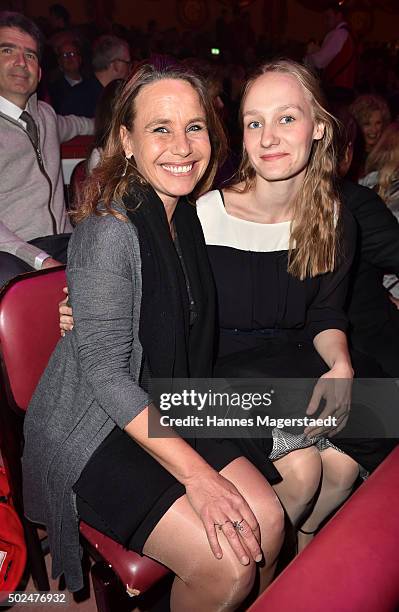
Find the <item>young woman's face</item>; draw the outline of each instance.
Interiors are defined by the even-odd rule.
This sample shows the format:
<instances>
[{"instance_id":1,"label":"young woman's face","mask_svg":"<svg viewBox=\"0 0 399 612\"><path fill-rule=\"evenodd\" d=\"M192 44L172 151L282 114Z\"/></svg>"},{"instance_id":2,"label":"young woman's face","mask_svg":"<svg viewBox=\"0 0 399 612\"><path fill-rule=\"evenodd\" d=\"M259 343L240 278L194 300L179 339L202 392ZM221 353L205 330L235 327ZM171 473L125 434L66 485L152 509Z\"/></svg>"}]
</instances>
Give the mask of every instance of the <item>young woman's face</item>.
<instances>
[{"instance_id":1,"label":"young woman's face","mask_svg":"<svg viewBox=\"0 0 399 612\"><path fill-rule=\"evenodd\" d=\"M313 117L311 104L302 87L295 77L288 74L269 72L258 77L249 90L243 105L244 135L244 145L250 162L256 172L257 178L269 181L283 181L291 179L305 173L309 161L313 141L322 138L324 133L324 124L316 124Z\"/></svg>"},{"instance_id":2,"label":"young woman's face","mask_svg":"<svg viewBox=\"0 0 399 612\"><path fill-rule=\"evenodd\" d=\"M176 79L165 79L143 87L136 98L135 105L136 114L133 128L129 133L125 127L120 128L123 147L127 156L133 155L137 168L142 176L150 183L164 203L175 201L179 197L191 193L198 182L205 172L209 163L211 152L211 147L208 134L205 110L202 106L197 92L188 82Z\"/></svg>"},{"instance_id":3,"label":"young woman's face","mask_svg":"<svg viewBox=\"0 0 399 612\"><path fill-rule=\"evenodd\" d=\"M365 143L366 151L370 151L378 141L382 133L383 129L383 119L382 114L380 110L373 110L370 114L365 122L361 126L364 138Z\"/></svg>"}]
</instances>

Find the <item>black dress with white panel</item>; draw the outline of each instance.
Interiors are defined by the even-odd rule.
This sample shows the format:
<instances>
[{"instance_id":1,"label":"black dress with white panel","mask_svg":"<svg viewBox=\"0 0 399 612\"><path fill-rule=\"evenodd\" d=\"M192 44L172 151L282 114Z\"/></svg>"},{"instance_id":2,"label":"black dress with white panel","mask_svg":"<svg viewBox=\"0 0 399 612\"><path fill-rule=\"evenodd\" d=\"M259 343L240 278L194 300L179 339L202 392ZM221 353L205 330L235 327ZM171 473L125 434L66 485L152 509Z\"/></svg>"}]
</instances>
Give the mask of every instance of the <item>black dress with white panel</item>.
<instances>
[{"instance_id":1,"label":"black dress with white panel","mask_svg":"<svg viewBox=\"0 0 399 612\"><path fill-rule=\"evenodd\" d=\"M225 208L222 192L214 190L202 196L197 203L197 211L202 227L217 288L219 336L215 376L231 378L298 378L317 379L330 369L314 348L313 340L321 331L332 329L347 330L347 319L343 310L356 238L356 228L352 216L343 208L339 222L339 244L338 263L335 271L299 280L287 272L290 231L290 222L266 224L245 220L229 215ZM386 454L377 440L348 438L348 432L344 438L323 438L309 441L303 433L274 429L269 457L274 461L292 450L316 444L320 451L330 446L348 453L364 468L361 473L374 469ZM352 410L348 426L359 432L356 422L362 417L358 410ZM304 415L307 406L299 406L295 416ZM367 362L361 375L366 376Z\"/></svg>"}]
</instances>

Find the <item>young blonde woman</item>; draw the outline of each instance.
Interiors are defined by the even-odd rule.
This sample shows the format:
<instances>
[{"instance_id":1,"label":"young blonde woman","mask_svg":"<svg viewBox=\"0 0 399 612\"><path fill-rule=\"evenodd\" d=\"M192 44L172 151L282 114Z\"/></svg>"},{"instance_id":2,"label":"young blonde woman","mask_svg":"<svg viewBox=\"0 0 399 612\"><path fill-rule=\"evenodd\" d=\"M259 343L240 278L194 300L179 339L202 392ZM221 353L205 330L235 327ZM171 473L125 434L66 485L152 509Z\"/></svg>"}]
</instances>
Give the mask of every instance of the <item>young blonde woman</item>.
<instances>
[{"instance_id":1,"label":"young blonde woman","mask_svg":"<svg viewBox=\"0 0 399 612\"><path fill-rule=\"evenodd\" d=\"M308 415L314 413L322 396L327 401L322 416L333 415L338 419L335 431L306 430L300 434L275 430L269 449L265 440L265 450L283 477L283 481L275 487L293 523L301 528L298 546L303 547L326 516L348 496L359 473L359 461L365 462L346 441L334 442L334 436L344 427L348 417L351 381L353 372L345 335L346 323L343 307L355 241L354 223L342 205L335 184L334 118L326 111L318 81L308 69L291 61L277 61L263 66L247 84L241 104L241 118L243 130L243 157L237 182L222 191L213 191L199 199L197 209L205 237L217 288L220 332L216 374L220 376L255 377L320 377L307 410ZM340 381L332 398L333 380Z\"/></svg>"}]
</instances>

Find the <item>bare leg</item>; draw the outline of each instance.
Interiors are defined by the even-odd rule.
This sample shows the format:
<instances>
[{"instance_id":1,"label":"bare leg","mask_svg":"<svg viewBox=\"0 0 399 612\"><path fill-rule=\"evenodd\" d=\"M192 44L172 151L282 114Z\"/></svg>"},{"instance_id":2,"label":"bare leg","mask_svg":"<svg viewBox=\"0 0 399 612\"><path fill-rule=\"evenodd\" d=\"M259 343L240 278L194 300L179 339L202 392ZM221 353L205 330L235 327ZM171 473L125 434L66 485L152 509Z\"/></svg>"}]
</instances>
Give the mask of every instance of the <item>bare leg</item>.
<instances>
[{"instance_id":1,"label":"bare leg","mask_svg":"<svg viewBox=\"0 0 399 612\"><path fill-rule=\"evenodd\" d=\"M298 533L298 551L302 550L313 538L313 532L317 530L322 521L346 499L350 495L359 472L359 467L356 461L347 455L332 448L328 448L321 452L321 456L323 472L322 484L318 498L311 513L301 527L304 531L312 533L308 534Z\"/></svg>"},{"instance_id":2,"label":"bare leg","mask_svg":"<svg viewBox=\"0 0 399 612\"><path fill-rule=\"evenodd\" d=\"M176 612L216 612L220 611L229 612L235 610L251 590L255 579L256 565L252 560L248 566L241 565L229 545L222 532L218 533L223 551L223 559L217 560L211 552L203 525L189 503L187 497L180 497L161 519L148 538L143 550L146 555L160 561L172 570L176 575L171 594L171 611ZM266 560L266 565L270 582L283 537L283 514L282 509L272 489L255 467L244 458L240 457L224 468L221 473L233 483L246 499L257 518L261 528L262 547Z\"/></svg>"},{"instance_id":3,"label":"bare leg","mask_svg":"<svg viewBox=\"0 0 399 612\"><path fill-rule=\"evenodd\" d=\"M273 486L293 525L296 526L300 520L310 509L320 485L322 471L320 454L316 447L312 446L307 448L292 451L280 459L277 460L273 463L283 477L283 481Z\"/></svg>"},{"instance_id":4,"label":"bare leg","mask_svg":"<svg viewBox=\"0 0 399 612\"><path fill-rule=\"evenodd\" d=\"M245 460L233 462L222 471L223 475L234 483L243 496L247 500L258 520L261 532L261 545L265 560L259 566L259 590L256 595L260 594L271 582L275 572L277 560L284 538L284 513L278 498L271 487L257 469ZM253 472L250 478L248 472L248 464ZM234 468L234 475L229 472L230 468Z\"/></svg>"}]
</instances>

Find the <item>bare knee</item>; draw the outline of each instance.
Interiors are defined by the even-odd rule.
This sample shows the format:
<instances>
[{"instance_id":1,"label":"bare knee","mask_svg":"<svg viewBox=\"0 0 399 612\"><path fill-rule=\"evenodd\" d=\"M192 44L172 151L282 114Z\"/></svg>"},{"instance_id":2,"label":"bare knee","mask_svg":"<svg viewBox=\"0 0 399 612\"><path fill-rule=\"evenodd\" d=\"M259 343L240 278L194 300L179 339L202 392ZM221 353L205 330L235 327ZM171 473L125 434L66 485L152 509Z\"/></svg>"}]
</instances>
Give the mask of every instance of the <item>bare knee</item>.
<instances>
[{"instance_id":1,"label":"bare knee","mask_svg":"<svg viewBox=\"0 0 399 612\"><path fill-rule=\"evenodd\" d=\"M272 505L268 504L267 513L263 520L268 523L267 524L268 529L272 531L277 536L284 536L285 516L283 508L276 495L276 503Z\"/></svg>"},{"instance_id":2,"label":"bare knee","mask_svg":"<svg viewBox=\"0 0 399 612\"><path fill-rule=\"evenodd\" d=\"M260 508L258 504L253 508L259 523L262 536L262 547L267 557L267 561L270 561L277 557L284 539L285 531L285 515L284 510L277 496L270 500L270 495L267 501Z\"/></svg>"},{"instance_id":3,"label":"bare knee","mask_svg":"<svg viewBox=\"0 0 399 612\"><path fill-rule=\"evenodd\" d=\"M333 488L344 490L348 490L352 488L359 474L359 467L356 461L354 460L346 454L335 450L336 449L327 449L321 453L323 469L323 477Z\"/></svg>"},{"instance_id":4,"label":"bare knee","mask_svg":"<svg viewBox=\"0 0 399 612\"><path fill-rule=\"evenodd\" d=\"M228 571L222 573L226 582L224 590L223 602L229 602L231 606L239 605L249 594L254 584L256 573L256 565L252 560L246 567L237 562L234 558L230 564Z\"/></svg>"},{"instance_id":5,"label":"bare knee","mask_svg":"<svg viewBox=\"0 0 399 612\"><path fill-rule=\"evenodd\" d=\"M295 462L294 467L297 483L298 481L298 489L296 493L303 503L310 503L313 499L319 487L322 473L321 460L319 451L313 446L311 447L299 450Z\"/></svg>"},{"instance_id":6,"label":"bare knee","mask_svg":"<svg viewBox=\"0 0 399 612\"><path fill-rule=\"evenodd\" d=\"M264 552L278 555L284 536L284 511L278 498L273 489L258 470L244 458L240 457L222 471L223 475L233 482L244 497L254 514L259 524L262 540L261 545Z\"/></svg>"},{"instance_id":7,"label":"bare knee","mask_svg":"<svg viewBox=\"0 0 399 612\"><path fill-rule=\"evenodd\" d=\"M281 459L276 461L275 465L282 475L283 481L281 484L284 489L284 495L297 504L305 505L310 503L313 499L319 487L321 476L321 460L319 451L313 446L311 447L297 450L291 452ZM278 484L275 491L279 492L279 486Z\"/></svg>"},{"instance_id":8,"label":"bare knee","mask_svg":"<svg viewBox=\"0 0 399 612\"><path fill-rule=\"evenodd\" d=\"M215 564L212 562L212 571L210 572L208 563L205 563L203 567L197 566L195 573L185 579L187 587L206 591L208 600L212 609L219 610L232 609L241 604L249 594L254 584L256 572L256 564L252 561L246 566L242 565L236 558L233 551L224 551L223 558Z\"/></svg>"}]
</instances>

